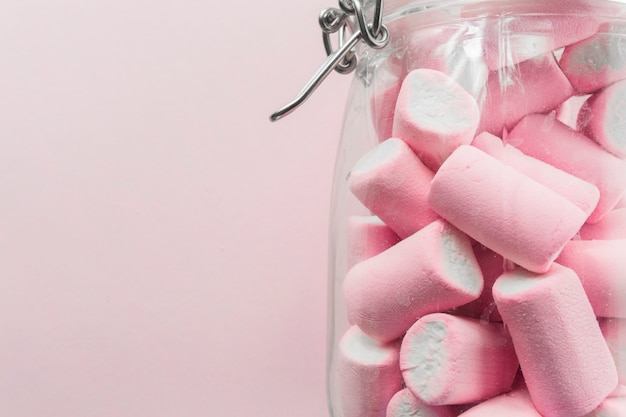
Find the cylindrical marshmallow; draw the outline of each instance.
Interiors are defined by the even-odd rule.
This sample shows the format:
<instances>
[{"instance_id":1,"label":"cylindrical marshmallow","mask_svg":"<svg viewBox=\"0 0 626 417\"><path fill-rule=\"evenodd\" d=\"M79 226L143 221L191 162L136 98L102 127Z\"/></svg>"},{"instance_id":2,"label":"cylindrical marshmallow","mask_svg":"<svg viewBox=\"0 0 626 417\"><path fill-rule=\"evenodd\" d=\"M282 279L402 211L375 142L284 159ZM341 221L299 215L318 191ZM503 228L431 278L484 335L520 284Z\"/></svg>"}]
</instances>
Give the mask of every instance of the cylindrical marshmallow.
<instances>
[{"instance_id":1,"label":"cylindrical marshmallow","mask_svg":"<svg viewBox=\"0 0 626 417\"><path fill-rule=\"evenodd\" d=\"M433 179L428 195L428 200L434 210L451 223L485 246L519 265L536 272L545 272L558 255L565 243L574 236L586 219L585 213L569 201L543 185L472 146L462 146L455 151L441 167Z\"/></svg>"},{"instance_id":2,"label":"cylindrical marshmallow","mask_svg":"<svg viewBox=\"0 0 626 417\"><path fill-rule=\"evenodd\" d=\"M595 410L588 414L583 417L626 417L626 397L622 396L608 398L601 403Z\"/></svg>"},{"instance_id":3,"label":"cylindrical marshmallow","mask_svg":"<svg viewBox=\"0 0 626 417\"><path fill-rule=\"evenodd\" d=\"M619 384L626 384L626 319L608 318L610 319L600 319L599 322L601 330L614 361L618 374ZM624 387L622 387L621 395L626 395L624 391Z\"/></svg>"},{"instance_id":4,"label":"cylindrical marshmallow","mask_svg":"<svg viewBox=\"0 0 626 417\"><path fill-rule=\"evenodd\" d=\"M519 122L506 138L506 142L527 154L595 185L600 190L600 197L596 208L589 217L588 222L594 223L598 221L614 207L626 189L626 163L605 150L592 140L555 119L550 115L533 114L527 116Z\"/></svg>"},{"instance_id":5,"label":"cylindrical marshmallow","mask_svg":"<svg viewBox=\"0 0 626 417\"><path fill-rule=\"evenodd\" d=\"M486 131L501 137L504 129L510 130L525 115L531 113L542 113L551 111L568 98L573 95L573 90L570 84L559 68L552 54L548 54L543 56L525 61L513 67L491 72L487 82L487 89L481 115L481 119L478 131Z\"/></svg>"},{"instance_id":6,"label":"cylindrical marshmallow","mask_svg":"<svg viewBox=\"0 0 626 417\"><path fill-rule=\"evenodd\" d=\"M577 120L577 129L600 144L603 148L622 159L626 158L626 79L613 84L594 94L585 102L580 111Z\"/></svg>"},{"instance_id":7,"label":"cylindrical marshmallow","mask_svg":"<svg viewBox=\"0 0 626 417\"><path fill-rule=\"evenodd\" d=\"M445 406L431 406L424 403L415 397L409 390L405 388L394 395L390 401L387 408L386 417L454 417L457 415L451 407Z\"/></svg>"},{"instance_id":8,"label":"cylindrical marshmallow","mask_svg":"<svg viewBox=\"0 0 626 417\"><path fill-rule=\"evenodd\" d=\"M397 76L386 71L379 71L376 78L374 79L372 87L374 92L370 101L371 116L379 141L381 142L391 138L394 114L397 98L403 81Z\"/></svg>"},{"instance_id":9,"label":"cylindrical marshmallow","mask_svg":"<svg viewBox=\"0 0 626 417\"><path fill-rule=\"evenodd\" d=\"M578 275L596 316L601 317L617 317L626 318L626 269L623 264L626 254L626 238L617 240L572 240L566 244L556 262L571 269Z\"/></svg>"},{"instance_id":10,"label":"cylindrical marshmallow","mask_svg":"<svg viewBox=\"0 0 626 417\"><path fill-rule=\"evenodd\" d=\"M581 96L573 96L564 102L557 108L556 113L556 118L563 123L571 128L576 129L578 117L581 108L585 102L589 97L589 95L585 95Z\"/></svg>"},{"instance_id":11,"label":"cylindrical marshmallow","mask_svg":"<svg viewBox=\"0 0 626 417\"><path fill-rule=\"evenodd\" d=\"M463 144L469 144L474 136L479 118L479 109L475 99L457 83L447 75L439 71L428 69L417 69L410 72L403 82L396 105L393 129L393 136L403 139L415 152L424 164L432 170L436 170L455 148Z\"/></svg>"},{"instance_id":12,"label":"cylindrical marshmallow","mask_svg":"<svg viewBox=\"0 0 626 417\"><path fill-rule=\"evenodd\" d=\"M357 263L376 255L382 252L401 240L393 230L383 223L381 219L376 216L351 216L348 220L348 269Z\"/></svg>"},{"instance_id":13,"label":"cylindrical marshmallow","mask_svg":"<svg viewBox=\"0 0 626 417\"><path fill-rule=\"evenodd\" d=\"M527 390L523 389L517 389L493 398L479 404L462 413L459 417L499 417L503 416L510 417L542 417L533 404Z\"/></svg>"},{"instance_id":14,"label":"cylindrical marshmallow","mask_svg":"<svg viewBox=\"0 0 626 417\"><path fill-rule=\"evenodd\" d=\"M604 23L596 35L566 47L559 62L563 71L577 92L583 94L595 92L615 82L626 78L626 60L624 60L623 37L623 23Z\"/></svg>"},{"instance_id":15,"label":"cylindrical marshmallow","mask_svg":"<svg viewBox=\"0 0 626 417\"><path fill-rule=\"evenodd\" d=\"M361 158L350 172L348 180L349 189L359 200L402 238L407 237L439 217L429 206L426 201L426 193L433 175L429 169L425 167L405 142L396 138L392 138L380 143Z\"/></svg>"},{"instance_id":16,"label":"cylindrical marshmallow","mask_svg":"<svg viewBox=\"0 0 626 417\"><path fill-rule=\"evenodd\" d=\"M410 326L420 317L426 314L450 309L477 299L483 288L482 274L472 251L471 242L467 236L443 220L438 220L383 252L354 266L348 273L344 282L344 295L349 321L357 325L372 338L382 342L389 342L403 335Z\"/></svg>"},{"instance_id":17,"label":"cylindrical marshmallow","mask_svg":"<svg viewBox=\"0 0 626 417\"><path fill-rule=\"evenodd\" d=\"M615 209L609 212L598 222L593 224L587 223L581 227L579 234L581 239L586 240L598 239L602 240L613 239L626 239L626 207L623 208Z\"/></svg>"},{"instance_id":18,"label":"cylindrical marshmallow","mask_svg":"<svg viewBox=\"0 0 626 417\"><path fill-rule=\"evenodd\" d=\"M339 343L338 374L338 388L340 404L344 417L385 417L386 409L390 399L402 388L402 378L399 367L399 344L395 343L383 345L371 339L355 326L352 326L342 338Z\"/></svg>"},{"instance_id":19,"label":"cylindrical marshmallow","mask_svg":"<svg viewBox=\"0 0 626 417\"><path fill-rule=\"evenodd\" d=\"M594 185L544 162L540 160L527 155L510 145L504 143L497 137L487 132L483 132L474 138L472 145L484 151L504 163L547 187L572 202L589 216L598 204L600 194L598 188Z\"/></svg>"},{"instance_id":20,"label":"cylindrical marshmallow","mask_svg":"<svg viewBox=\"0 0 626 417\"><path fill-rule=\"evenodd\" d=\"M553 417L570 417L581 416L593 410L616 388L618 381L614 363L579 279L572 270L555 263L546 274L540 275L518 268L504 274L494 283L493 294L500 313L510 333L531 398L540 415Z\"/></svg>"},{"instance_id":21,"label":"cylindrical marshmallow","mask_svg":"<svg viewBox=\"0 0 626 417\"><path fill-rule=\"evenodd\" d=\"M479 320L442 313L434 313L420 318L407 332L402 342L400 354L400 366L406 386L418 399L429 405L445 405L471 403L493 397L510 390L519 366L510 337L502 323L487 323Z\"/></svg>"},{"instance_id":22,"label":"cylindrical marshmallow","mask_svg":"<svg viewBox=\"0 0 626 417\"><path fill-rule=\"evenodd\" d=\"M484 283L484 288L479 298L467 304L465 304L450 311L451 314L470 317L479 318L484 321L502 321L493 298L491 288L498 277L504 272L507 261L500 255L489 249L480 243L476 243L473 247L474 253L482 272Z\"/></svg>"}]
</instances>

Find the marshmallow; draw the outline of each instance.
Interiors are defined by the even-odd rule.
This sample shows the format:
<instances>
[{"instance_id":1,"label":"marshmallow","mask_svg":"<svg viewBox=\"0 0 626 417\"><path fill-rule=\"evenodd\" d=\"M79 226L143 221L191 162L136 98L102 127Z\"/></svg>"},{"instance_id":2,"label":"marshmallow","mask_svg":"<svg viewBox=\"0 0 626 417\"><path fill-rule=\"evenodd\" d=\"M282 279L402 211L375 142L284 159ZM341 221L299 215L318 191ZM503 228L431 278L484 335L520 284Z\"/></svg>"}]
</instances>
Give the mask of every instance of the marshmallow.
<instances>
[{"instance_id":1,"label":"marshmallow","mask_svg":"<svg viewBox=\"0 0 626 417\"><path fill-rule=\"evenodd\" d=\"M600 194L597 187L592 184L552 166L542 161L527 155L508 144L504 144L500 139L484 131L473 140L472 145L480 149L527 176L544 185L573 203L589 216L598 204Z\"/></svg>"},{"instance_id":2,"label":"marshmallow","mask_svg":"<svg viewBox=\"0 0 626 417\"><path fill-rule=\"evenodd\" d=\"M583 105L577 119L577 129L600 144L604 149L621 158L626 158L626 80L622 80L592 95Z\"/></svg>"},{"instance_id":3,"label":"marshmallow","mask_svg":"<svg viewBox=\"0 0 626 417\"><path fill-rule=\"evenodd\" d=\"M572 203L548 188L472 146L462 146L455 151L441 167L434 177L427 198L433 209L445 219L482 244L506 258L532 271L545 272L568 240L575 235L588 216Z\"/></svg>"},{"instance_id":4,"label":"marshmallow","mask_svg":"<svg viewBox=\"0 0 626 417\"><path fill-rule=\"evenodd\" d=\"M469 303L456 308L450 311L451 314L479 318L484 321L502 321L492 295L491 288L498 277L504 272L506 263L505 258L482 245L478 243L473 246L474 253L482 273L484 282L484 288L479 298Z\"/></svg>"},{"instance_id":5,"label":"marshmallow","mask_svg":"<svg viewBox=\"0 0 626 417\"><path fill-rule=\"evenodd\" d=\"M600 221L594 224L587 223L581 227L579 234L581 239L586 240L598 239L602 240L615 239L626 239L626 207L623 208L615 209L606 214Z\"/></svg>"},{"instance_id":6,"label":"marshmallow","mask_svg":"<svg viewBox=\"0 0 626 417\"><path fill-rule=\"evenodd\" d=\"M387 408L386 417L454 417L457 415L451 407L445 406L432 406L425 404L416 398L409 390L405 388L394 395L390 401Z\"/></svg>"},{"instance_id":7,"label":"marshmallow","mask_svg":"<svg viewBox=\"0 0 626 417\"><path fill-rule=\"evenodd\" d=\"M395 393L402 388L402 378L399 367L399 343L383 345L371 339L355 326L352 326L341 339L339 345L338 372L338 387L340 404L344 417L384 417L388 403Z\"/></svg>"},{"instance_id":8,"label":"marshmallow","mask_svg":"<svg viewBox=\"0 0 626 417\"><path fill-rule=\"evenodd\" d=\"M400 78L392 74L381 71L383 73L378 75L374 82L374 93L370 101L372 119L379 141L381 142L387 139L391 138L394 115L396 103L402 82Z\"/></svg>"},{"instance_id":9,"label":"marshmallow","mask_svg":"<svg viewBox=\"0 0 626 417\"><path fill-rule=\"evenodd\" d=\"M393 138L380 143L360 159L350 172L348 180L348 187L359 200L402 238L407 237L439 217L429 206L426 201L426 191L434 174L423 165L413 152L402 140Z\"/></svg>"},{"instance_id":10,"label":"marshmallow","mask_svg":"<svg viewBox=\"0 0 626 417\"><path fill-rule=\"evenodd\" d=\"M626 319L619 319L611 318L609 319L603 319L599 320L600 328L613 358L618 374L619 384L626 384ZM621 392L622 397L626 395L626 392ZM622 387L622 391L624 391L624 387Z\"/></svg>"},{"instance_id":11,"label":"marshmallow","mask_svg":"<svg viewBox=\"0 0 626 417\"><path fill-rule=\"evenodd\" d=\"M502 275L494 284L493 294L500 313L510 333L532 401L541 415L553 417L570 417L581 416L595 409L616 387L618 382L615 365L578 277L572 270L554 263L546 274L540 275L518 268Z\"/></svg>"},{"instance_id":12,"label":"marshmallow","mask_svg":"<svg viewBox=\"0 0 626 417\"><path fill-rule=\"evenodd\" d=\"M402 342L400 354L400 366L406 386L417 398L430 405L444 405L468 403L490 398L510 390L519 366L511 340L502 323L486 323L476 319L455 316L443 313L434 313L420 318L408 331Z\"/></svg>"},{"instance_id":13,"label":"marshmallow","mask_svg":"<svg viewBox=\"0 0 626 417\"><path fill-rule=\"evenodd\" d=\"M617 397L612 397L608 398L601 403L595 410L588 414L583 417L626 417L626 397L622 396Z\"/></svg>"},{"instance_id":14,"label":"marshmallow","mask_svg":"<svg viewBox=\"0 0 626 417\"><path fill-rule=\"evenodd\" d=\"M508 136L506 142L519 149L526 154L534 157L595 185L600 191L599 202L587 221L593 223L597 222L613 208L626 190L626 162L607 152L591 139L563 124L550 115L543 115L535 114L527 116L518 123Z\"/></svg>"},{"instance_id":15,"label":"marshmallow","mask_svg":"<svg viewBox=\"0 0 626 417\"><path fill-rule=\"evenodd\" d=\"M357 263L376 255L382 252L400 241L400 239L395 232L381 221L377 216L353 216L348 219L348 269Z\"/></svg>"},{"instance_id":16,"label":"marshmallow","mask_svg":"<svg viewBox=\"0 0 626 417\"><path fill-rule=\"evenodd\" d=\"M469 238L454 227L442 220L438 220L383 252L354 266L348 273L344 282L344 295L349 321L357 325L369 336L381 342L389 342L401 336L417 319L425 314L447 310L469 302L479 297L483 287L482 274L473 253Z\"/></svg>"},{"instance_id":17,"label":"marshmallow","mask_svg":"<svg viewBox=\"0 0 626 417\"><path fill-rule=\"evenodd\" d=\"M617 317L626 318L626 270L622 263L626 254L626 239L618 240L571 240L564 248L556 262L573 270L578 276L584 288L596 316L601 317Z\"/></svg>"},{"instance_id":18,"label":"marshmallow","mask_svg":"<svg viewBox=\"0 0 626 417\"><path fill-rule=\"evenodd\" d=\"M624 35L625 29L623 23L604 23L596 34L577 43L567 46L564 50L559 63L564 73L579 94L593 93L615 82L626 78L626 57L624 53Z\"/></svg>"},{"instance_id":19,"label":"marshmallow","mask_svg":"<svg viewBox=\"0 0 626 417\"><path fill-rule=\"evenodd\" d=\"M493 398L479 404L471 408L467 411L459 415L459 417L498 417L502 416L511 417L542 417L540 413L536 410L526 389L517 389Z\"/></svg>"},{"instance_id":20,"label":"marshmallow","mask_svg":"<svg viewBox=\"0 0 626 417\"><path fill-rule=\"evenodd\" d=\"M562 103L556 110L556 119L573 129L577 129L577 122L579 113L581 108L586 101L591 95L583 95L581 96L573 96L568 99Z\"/></svg>"},{"instance_id":21,"label":"marshmallow","mask_svg":"<svg viewBox=\"0 0 626 417\"><path fill-rule=\"evenodd\" d=\"M547 54L542 56L525 61L516 66L491 72L488 78L486 96L482 109L480 123L478 131L487 131L500 137L505 129L509 130L528 113L546 113L558 107L558 105L573 95L573 90L569 82L558 66L552 54Z\"/></svg>"},{"instance_id":22,"label":"marshmallow","mask_svg":"<svg viewBox=\"0 0 626 417\"><path fill-rule=\"evenodd\" d=\"M475 99L456 82L447 75L441 72L429 69L417 69L410 72L403 82L396 105L393 129L393 136L403 139L415 152L425 165L432 170L436 170L455 148L463 144L469 144L474 136L479 118L479 110Z\"/></svg>"}]
</instances>

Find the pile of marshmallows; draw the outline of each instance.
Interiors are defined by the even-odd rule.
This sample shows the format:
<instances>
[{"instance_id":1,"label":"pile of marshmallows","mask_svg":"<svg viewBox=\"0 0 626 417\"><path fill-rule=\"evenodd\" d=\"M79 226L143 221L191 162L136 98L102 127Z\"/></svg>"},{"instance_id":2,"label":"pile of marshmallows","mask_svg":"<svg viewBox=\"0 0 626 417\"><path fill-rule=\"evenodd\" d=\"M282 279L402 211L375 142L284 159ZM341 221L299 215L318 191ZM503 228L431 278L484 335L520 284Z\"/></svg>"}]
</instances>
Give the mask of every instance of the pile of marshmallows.
<instances>
[{"instance_id":1,"label":"pile of marshmallows","mask_svg":"<svg viewBox=\"0 0 626 417\"><path fill-rule=\"evenodd\" d=\"M345 304L351 326L339 343L339 387L343 417L425 417L478 416L611 417L626 415L626 369L626 201L626 56L610 57L610 25L598 25L596 34L577 34L580 39L560 46L559 60L552 51L515 64L514 81L504 86L499 68L488 71L485 100L479 106L474 96L441 69L419 68L407 73L393 94L383 92L393 119L387 138L361 158L348 175L349 190L374 216L350 219L352 242L361 242L343 285ZM583 95L582 107L571 104ZM578 117L567 120L573 110Z\"/></svg>"}]
</instances>

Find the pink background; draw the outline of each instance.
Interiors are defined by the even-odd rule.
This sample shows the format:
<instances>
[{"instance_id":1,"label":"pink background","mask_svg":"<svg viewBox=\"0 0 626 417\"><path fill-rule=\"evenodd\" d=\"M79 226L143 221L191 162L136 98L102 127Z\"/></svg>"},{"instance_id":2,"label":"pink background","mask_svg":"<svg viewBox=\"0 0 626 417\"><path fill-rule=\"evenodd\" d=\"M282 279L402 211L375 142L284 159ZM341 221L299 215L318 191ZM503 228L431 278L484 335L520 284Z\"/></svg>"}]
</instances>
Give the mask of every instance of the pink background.
<instances>
[{"instance_id":1,"label":"pink background","mask_svg":"<svg viewBox=\"0 0 626 417\"><path fill-rule=\"evenodd\" d=\"M197 416L326 417L325 392L327 229L332 172L349 78L334 74L303 109L275 125L268 122L269 113L294 96L324 58L317 16L321 8L338 5L332 0L243 2L195 0L0 0L0 417L122 417Z\"/></svg>"}]
</instances>

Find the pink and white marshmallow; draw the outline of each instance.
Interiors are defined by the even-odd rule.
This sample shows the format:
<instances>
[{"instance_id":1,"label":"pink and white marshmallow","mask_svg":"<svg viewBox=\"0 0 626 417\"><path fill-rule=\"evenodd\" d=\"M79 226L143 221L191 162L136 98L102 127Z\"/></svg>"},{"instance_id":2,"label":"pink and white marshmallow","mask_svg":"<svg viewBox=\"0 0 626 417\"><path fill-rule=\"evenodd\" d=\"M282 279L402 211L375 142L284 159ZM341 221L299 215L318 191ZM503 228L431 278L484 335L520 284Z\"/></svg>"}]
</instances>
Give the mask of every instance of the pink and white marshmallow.
<instances>
[{"instance_id":1,"label":"pink and white marshmallow","mask_svg":"<svg viewBox=\"0 0 626 417\"><path fill-rule=\"evenodd\" d=\"M626 79L613 84L594 94L584 103L579 113L577 121L577 129L600 144L603 148L622 159L626 158Z\"/></svg>"},{"instance_id":2,"label":"pink and white marshmallow","mask_svg":"<svg viewBox=\"0 0 626 417\"><path fill-rule=\"evenodd\" d=\"M401 240L396 233L386 225L376 216L353 216L348 219L348 269L357 263L376 255L389 248Z\"/></svg>"},{"instance_id":3,"label":"pink and white marshmallow","mask_svg":"<svg viewBox=\"0 0 626 417\"><path fill-rule=\"evenodd\" d=\"M542 417L535 407L526 389L517 389L483 402L473 407L458 416L461 417L494 417L498 416L515 417Z\"/></svg>"},{"instance_id":4,"label":"pink and white marshmallow","mask_svg":"<svg viewBox=\"0 0 626 417\"><path fill-rule=\"evenodd\" d=\"M579 94L586 94L595 92L613 83L626 78L626 59L624 59L623 42L623 23L604 23L596 34L586 39L568 46L564 50L559 63L568 79Z\"/></svg>"},{"instance_id":5,"label":"pink and white marshmallow","mask_svg":"<svg viewBox=\"0 0 626 417\"><path fill-rule=\"evenodd\" d=\"M626 319L612 318L599 320L601 330L614 361L618 374L619 384L626 384ZM626 392L622 392L621 395L626 397Z\"/></svg>"},{"instance_id":6,"label":"pink and white marshmallow","mask_svg":"<svg viewBox=\"0 0 626 417\"><path fill-rule=\"evenodd\" d=\"M552 53L525 61L514 67L491 72L487 82L485 100L482 107L480 124L478 131L487 131L497 136L502 136L504 130L510 130L528 113L546 113L555 109L564 101L573 95L573 88L556 63Z\"/></svg>"},{"instance_id":7,"label":"pink and white marshmallow","mask_svg":"<svg viewBox=\"0 0 626 417\"><path fill-rule=\"evenodd\" d=\"M344 281L344 296L349 321L357 325L369 336L383 343L388 342L403 336L407 329L420 317L426 314L450 309L477 299L483 289L483 280L480 268L474 256L469 238L453 226L442 220L437 220L413 235L403 240L387 250L354 266L348 273Z\"/></svg>"},{"instance_id":8,"label":"pink and white marshmallow","mask_svg":"<svg viewBox=\"0 0 626 417\"><path fill-rule=\"evenodd\" d=\"M523 118L507 136L506 142L527 154L595 185L600 191L599 202L587 221L591 223L597 222L615 206L626 190L626 162L609 153L592 140L555 119L553 115L532 114Z\"/></svg>"},{"instance_id":9,"label":"pink and white marshmallow","mask_svg":"<svg viewBox=\"0 0 626 417\"><path fill-rule=\"evenodd\" d=\"M592 184L533 157L527 155L509 144L505 144L497 137L487 132L483 132L474 138L472 145L480 149L536 181L544 185L573 203L585 212L587 216L591 214L597 205L600 195L598 188Z\"/></svg>"},{"instance_id":10,"label":"pink and white marshmallow","mask_svg":"<svg viewBox=\"0 0 626 417\"><path fill-rule=\"evenodd\" d=\"M428 195L428 201L433 209L444 218L477 241L515 263L535 272L546 272L566 243L577 233L587 216L582 210L568 200L546 187L473 146L462 146L457 149L441 167L434 177Z\"/></svg>"},{"instance_id":11,"label":"pink and white marshmallow","mask_svg":"<svg viewBox=\"0 0 626 417\"><path fill-rule=\"evenodd\" d=\"M510 333L532 401L541 415L553 417L571 417L582 416L596 408L616 387L618 382L616 368L584 290L575 272L570 269L554 263L546 273L541 275L518 268L504 274L494 284L493 295L504 322Z\"/></svg>"},{"instance_id":12,"label":"pink and white marshmallow","mask_svg":"<svg viewBox=\"0 0 626 417\"><path fill-rule=\"evenodd\" d=\"M364 206L368 208L402 238L406 238L439 217L429 206L426 200L427 189L434 174L427 168L423 164L406 143L399 139L393 138L380 143L361 158L351 170L348 179L348 186L350 190Z\"/></svg>"},{"instance_id":13,"label":"pink and white marshmallow","mask_svg":"<svg viewBox=\"0 0 626 417\"><path fill-rule=\"evenodd\" d=\"M511 339L502 323L488 323L475 319L455 316L443 313L434 313L420 318L408 331L402 342L400 356L400 366L406 386L415 396L426 404L437 405L465 404L490 398L510 390L519 367Z\"/></svg>"},{"instance_id":14,"label":"pink and white marshmallow","mask_svg":"<svg viewBox=\"0 0 626 417\"><path fill-rule=\"evenodd\" d=\"M357 326L352 326L341 339L339 344L338 371L338 389L340 404L344 417L385 417L387 405L395 393L402 389L403 382L399 367L399 343L381 344L365 335Z\"/></svg>"},{"instance_id":15,"label":"pink and white marshmallow","mask_svg":"<svg viewBox=\"0 0 626 417\"><path fill-rule=\"evenodd\" d=\"M582 284L596 316L601 317L615 317L626 318L626 269L622 263L626 254L626 238L617 240L572 240L566 244L556 262L571 269L576 273Z\"/></svg>"},{"instance_id":16,"label":"pink and white marshmallow","mask_svg":"<svg viewBox=\"0 0 626 417\"><path fill-rule=\"evenodd\" d=\"M459 146L463 144L469 144L473 138L479 121L479 109L475 99L456 82L443 72L429 69L417 69L410 72L404 80L400 91L396 105L392 136L403 139L415 152L425 165L434 171Z\"/></svg>"},{"instance_id":17,"label":"pink and white marshmallow","mask_svg":"<svg viewBox=\"0 0 626 417\"><path fill-rule=\"evenodd\" d=\"M386 417L455 417L457 415L451 407L445 406L431 406L424 403L418 399L406 388L405 388L394 395L390 401L387 408Z\"/></svg>"}]
</instances>

